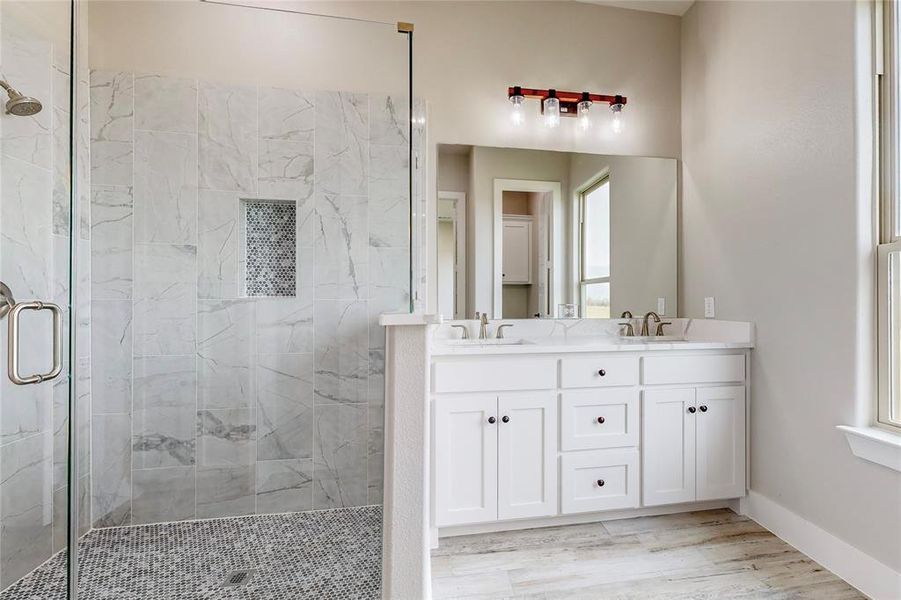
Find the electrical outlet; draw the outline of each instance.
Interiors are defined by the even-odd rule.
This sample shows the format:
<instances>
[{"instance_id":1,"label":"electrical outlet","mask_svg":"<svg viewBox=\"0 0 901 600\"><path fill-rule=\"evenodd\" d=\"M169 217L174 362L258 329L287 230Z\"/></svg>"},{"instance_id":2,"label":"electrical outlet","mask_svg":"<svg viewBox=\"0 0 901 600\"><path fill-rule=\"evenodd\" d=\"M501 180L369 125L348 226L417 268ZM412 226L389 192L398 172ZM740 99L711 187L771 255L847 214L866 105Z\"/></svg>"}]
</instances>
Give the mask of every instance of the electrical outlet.
<instances>
[{"instance_id":1,"label":"electrical outlet","mask_svg":"<svg viewBox=\"0 0 901 600\"><path fill-rule=\"evenodd\" d=\"M704 302L704 318L715 318L715 301L714 297L705 297Z\"/></svg>"},{"instance_id":2,"label":"electrical outlet","mask_svg":"<svg viewBox=\"0 0 901 600\"><path fill-rule=\"evenodd\" d=\"M665 297L657 297L657 310L656 312L660 315L665 315L666 307Z\"/></svg>"}]
</instances>

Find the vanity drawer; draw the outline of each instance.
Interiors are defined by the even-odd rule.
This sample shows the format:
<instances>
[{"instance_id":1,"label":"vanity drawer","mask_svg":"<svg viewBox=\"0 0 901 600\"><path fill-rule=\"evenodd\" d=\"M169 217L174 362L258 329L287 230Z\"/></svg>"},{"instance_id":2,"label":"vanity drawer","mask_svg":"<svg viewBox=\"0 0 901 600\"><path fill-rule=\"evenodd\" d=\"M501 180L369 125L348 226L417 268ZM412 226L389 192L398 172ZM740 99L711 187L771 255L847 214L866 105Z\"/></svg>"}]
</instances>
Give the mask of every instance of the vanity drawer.
<instances>
[{"instance_id":1,"label":"vanity drawer","mask_svg":"<svg viewBox=\"0 0 901 600\"><path fill-rule=\"evenodd\" d=\"M563 451L637 446L639 442L639 394L637 389L629 388L569 391L561 393L561 447Z\"/></svg>"},{"instance_id":2,"label":"vanity drawer","mask_svg":"<svg viewBox=\"0 0 901 600\"><path fill-rule=\"evenodd\" d=\"M475 360L442 362L434 362L432 370L432 390L437 393L484 391L536 390L556 388L556 359L548 358L488 360L480 358Z\"/></svg>"},{"instance_id":3,"label":"vanity drawer","mask_svg":"<svg viewBox=\"0 0 901 600\"><path fill-rule=\"evenodd\" d=\"M643 384L687 384L729 382L740 382L745 380L745 355L708 355L706 356L666 356L644 357L643 362Z\"/></svg>"},{"instance_id":4,"label":"vanity drawer","mask_svg":"<svg viewBox=\"0 0 901 600\"><path fill-rule=\"evenodd\" d=\"M563 514L634 508L639 507L639 453L637 449L624 449L563 454L561 460L561 508Z\"/></svg>"},{"instance_id":5,"label":"vanity drawer","mask_svg":"<svg viewBox=\"0 0 901 600\"><path fill-rule=\"evenodd\" d=\"M561 387L567 388L636 385L639 379L638 358L633 356L626 357L620 356L598 356L591 358L562 358L561 363Z\"/></svg>"}]
</instances>

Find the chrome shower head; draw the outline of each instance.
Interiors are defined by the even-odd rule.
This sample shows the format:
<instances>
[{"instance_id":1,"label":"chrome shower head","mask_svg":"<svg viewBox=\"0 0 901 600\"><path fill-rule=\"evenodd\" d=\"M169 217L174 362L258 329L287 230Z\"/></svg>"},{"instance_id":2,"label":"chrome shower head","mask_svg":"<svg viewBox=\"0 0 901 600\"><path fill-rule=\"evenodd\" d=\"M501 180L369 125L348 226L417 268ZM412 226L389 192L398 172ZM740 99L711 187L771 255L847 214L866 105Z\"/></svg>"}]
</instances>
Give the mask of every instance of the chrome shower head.
<instances>
[{"instance_id":1,"label":"chrome shower head","mask_svg":"<svg viewBox=\"0 0 901 600\"><path fill-rule=\"evenodd\" d=\"M19 116L31 116L38 113L42 110L42 105L40 101L34 98L25 96L4 81L0 80L0 86L8 92L9 99L5 106L7 114Z\"/></svg>"}]
</instances>

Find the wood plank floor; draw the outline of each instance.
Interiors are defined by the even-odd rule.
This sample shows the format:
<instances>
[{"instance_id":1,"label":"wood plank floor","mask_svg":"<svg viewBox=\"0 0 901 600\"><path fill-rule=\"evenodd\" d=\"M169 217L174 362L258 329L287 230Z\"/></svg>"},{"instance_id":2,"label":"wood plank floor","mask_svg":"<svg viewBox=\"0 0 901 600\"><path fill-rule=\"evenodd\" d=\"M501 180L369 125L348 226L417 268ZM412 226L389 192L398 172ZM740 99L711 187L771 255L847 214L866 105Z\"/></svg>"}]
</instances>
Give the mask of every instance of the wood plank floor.
<instances>
[{"instance_id":1,"label":"wood plank floor","mask_svg":"<svg viewBox=\"0 0 901 600\"><path fill-rule=\"evenodd\" d=\"M725 509L587 524L465 536L441 539L440 547L432 551L433 598L465 600L527 599L531 600L582 599L811 599L822 600L866 598L853 588L746 517Z\"/></svg>"}]
</instances>

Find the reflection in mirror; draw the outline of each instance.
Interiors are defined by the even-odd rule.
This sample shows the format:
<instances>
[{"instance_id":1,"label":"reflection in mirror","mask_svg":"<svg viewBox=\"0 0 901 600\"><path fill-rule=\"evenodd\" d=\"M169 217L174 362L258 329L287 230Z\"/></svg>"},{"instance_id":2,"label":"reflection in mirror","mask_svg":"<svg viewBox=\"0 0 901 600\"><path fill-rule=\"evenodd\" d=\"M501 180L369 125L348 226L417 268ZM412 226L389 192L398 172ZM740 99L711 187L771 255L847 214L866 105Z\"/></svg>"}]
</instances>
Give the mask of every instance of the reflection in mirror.
<instances>
[{"instance_id":1,"label":"reflection in mirror","mask_svg":"<svg viewBox=\"0 0 901 600\"><path fill-rule=\"evenodd\" d=\"M676 317L676 268L677 160L455 145L438 145L438 211L437 238L439 312L447 318L471 318L478 310L497 318L561 317L570 315L588 318L615 318L627 310L637 315L650 311Z\"/></svg>"},{"instance_id":2,"label":"reflection in mirror","mask_svg":"<svg viewBox=\"0 0 901 600\"><path fill-rule=\"evenodd\" d=\"M439 313L450 318L461 319L466 317L463 309L465 302L465 229L465 192L439 192L437 211L437 257L438 305Z\"/></svg>"}]
</instances>

